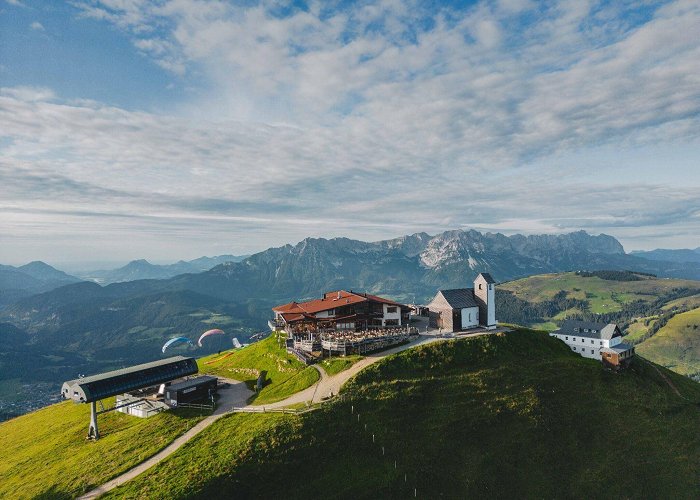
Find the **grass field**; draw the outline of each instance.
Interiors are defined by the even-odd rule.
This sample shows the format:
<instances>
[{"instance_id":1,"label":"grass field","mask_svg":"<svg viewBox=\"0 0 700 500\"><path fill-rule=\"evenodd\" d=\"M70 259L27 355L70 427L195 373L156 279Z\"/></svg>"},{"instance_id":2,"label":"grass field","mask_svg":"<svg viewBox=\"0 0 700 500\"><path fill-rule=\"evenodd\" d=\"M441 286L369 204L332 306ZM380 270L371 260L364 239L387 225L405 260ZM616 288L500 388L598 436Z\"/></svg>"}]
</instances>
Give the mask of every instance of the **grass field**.
<instances>
[{"instance_id":1,"label":"grass field","mask_svg":"<svg viewBox=\"0 0 700 500\"><path fill-rule=\"evenodd\" d=\"M307 367L293 356L287 353L282 341L281 348L275 335L271 335L264 339L232 353L228 351L199 359L198 364L201 372L220 376L246 382L249 388L254 391L258 377L262 371L266 371L265 384L262 390L254 396L253 401L257 404L265 404L281 400L290 395L314 384L320 378L318 373L313 367Z\"/></svg>"},{"instance_id":2,"label":"grass field","mask_svg":"<svg viewBox=\"0 0 700 500\"><path fill-rule=\"evenodd\" d=\"M687 312L676 315L652 337L637 346L636 350L639 354L656 363L667 367L678 373L686 375L700 374L700 307Z\"/></svg>"},{"instance_id":3,"label":"grass field","mask_svg":"<svg viewBox=\"0 0 700 500\"><path fill-rule=\"evenodd\" d=\"M321 362L320 366L325 370L328 375L334 375L347 369L363 358L363 356L357 355L350 355L343 357L336 357L328 358Z\"/></svg>"},{"instance_id":4,"label":"grass field","mask_svg":"<svg viewBox=\"0 0 700 500\"><path fill-rule=\"evenodd\" d=\"M280 381L275 385L270 385L264 388L254 400L254 403L258 405L267 404L279 401L287 397L311 386L319 380L320 376L317 370L311 366L305 368L301 371L296 373L290 377Z\"/></svg>"},{"instance_id":5,"label":"grass field","mask_svg":"<svg viewBox=\"0 0 700 500\"><path fill-rule=\"evenodd\" d=\"M598 362L575 356L564 344L541 333L520 330L514 333L437 343L402 352L365 369L344 388L345 399L303 416L235 415L222 419L157 467L113 492L112 496L130 498L205 498L234 496L241 498L407 498L416 494L425 498L596 498L698 498L700 470L700 385L660 368L688 400L678 397L651 365L638 361L621 374L605 371Z\"/></svg>"},{"instance_id":6,"label":"grass field","mask_svg":"<svg viewBox=\"0 0 700 500\"><path fill-rule=\"evenodd\" d=\"M98 422L102 438L96 442L86 441L87 428L89 423L89 406L63 402L0 424L0 442L2 446L2 459L0 463L0 498L73 498L118 475L162 449L199 420L199 414L185 411L161 413L148 419L141 419L114 412L100 415Z\"/></svg>"}]
</instances>

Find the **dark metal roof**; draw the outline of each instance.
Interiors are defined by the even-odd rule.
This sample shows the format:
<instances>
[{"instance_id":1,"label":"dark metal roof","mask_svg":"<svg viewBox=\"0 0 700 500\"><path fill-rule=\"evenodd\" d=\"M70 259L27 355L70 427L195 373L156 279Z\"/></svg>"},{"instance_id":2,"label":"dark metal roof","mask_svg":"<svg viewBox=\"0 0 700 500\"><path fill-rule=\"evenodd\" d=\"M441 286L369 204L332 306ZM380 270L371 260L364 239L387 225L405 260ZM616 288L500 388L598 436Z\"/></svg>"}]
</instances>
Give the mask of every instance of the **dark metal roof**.
<instances>
[{"instance_id":1,"label":"dark metal roof","mask_svg":"<svg viewBox=\"0 0 700 500\"><path fill-rule=\"evenodd\" d=\"M458 289L440 290L440 292L453 309L457 309L474 307L478 307L478 304L475 299L473 288L465 288L463 289Z\"/></svg>"},{"instance_id":2,"label":"dark metal roof","mask_svg":"<svg viewBox=\"0 0 700 500\"><path fill-rule=\"evenodd\" d=\"M217 377L209 376L200 376L195 378L176 383L171 385L167 387L167 390L172 391L177 391L186 389L192 387L198 386L213 381L217 381Z\"/></svg>"},{"instance_id":3,"label":"dark metal roof","mask_svg":"<svg viewBox=\"0 0 700 500\"><path fill-rule=\"evenodd\" d=\"M496 283L496 282L489 273L480 273L479 275L483 277L487 283Z\"/></svg>"},{"instance_id":4,"label":"dark metal roof","mask_svg":"<svg viewBox=\"0 0 700 500\"><path fill-rule=\"evenodd\" d=\"M182 377L196 374L199 370L195 359L179 356L173 357L139 365L69 381L63 384L62 393L64 397L72 399L76 402L88 402L95 401L126 392L160 384Z\"/></svg>"},{"instance_id":5,"label":"dark metal roof","mask_svg":"<svg viewBox=\"0 0 700 500\"><path fill-rule=\"evenodd\" d=\"M606 348L602 348L600 352L614 352L618 354L631 350L633 347L632 345L624 343L621 343L614 346Z\"/></svg>"},{"instance_id":6,"label":"dark metal roof","mask_svg":"<svg viewBox=\"0 0 700 500\"><path fill-rule=\"evenodd\" d=\"M610 323L611 324L574 320L565 320L559 329L553 333L596 339L609 340L616 336L622 336L616 324Z\"/></svg>"}]
</instances>

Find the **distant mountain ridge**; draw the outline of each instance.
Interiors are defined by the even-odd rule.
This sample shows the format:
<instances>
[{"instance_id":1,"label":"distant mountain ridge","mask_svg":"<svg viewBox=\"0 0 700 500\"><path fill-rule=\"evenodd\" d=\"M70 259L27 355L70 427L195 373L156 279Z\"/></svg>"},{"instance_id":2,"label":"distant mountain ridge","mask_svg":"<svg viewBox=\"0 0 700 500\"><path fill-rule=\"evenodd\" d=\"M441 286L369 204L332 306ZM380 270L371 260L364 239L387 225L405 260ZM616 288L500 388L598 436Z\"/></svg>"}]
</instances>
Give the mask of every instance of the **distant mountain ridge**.
<instances>
[{"instance_id":1,"label":"distant mountain ridge","mask_svg":"<svg viewBox=\"0 0 700 500\"><path fill-rule=\"evenodd\" d=\"M651 260L672 262L679 263L700 263L700 247L693 249L657 249L649 251L632 251L631 254L642 258Z\"/></svg>"},{"instance_id":2,"label":"distant mountain ridge","mask_svg":"<svg viewBox=\"0 0 700 500\"><path fill-rule=\"evenodd\" d=\"M81 281L80 279L60 271L41 261L34 261L19 267L4 265L0 265L0 307L11 303L22 298L54 289L63 286Z\"/></svg>"},{"instance_id":3,"label":"distant mountain ridge","mask_svg":"<svg viewBox=\"0 0 700 500\"><path fill-rule=\"evenodd\" d=\"M204 256L190 261L181 260L175 263L163 265L153 264L144 259L132 261L120 268L109 270L99 270L80 274L82 278L105 285L107 284L145 279L167 279L182 274L203 272L217 265L227 262L239 262L248 256L222 255L213 257Z\"/></svg>"}]
</instances>

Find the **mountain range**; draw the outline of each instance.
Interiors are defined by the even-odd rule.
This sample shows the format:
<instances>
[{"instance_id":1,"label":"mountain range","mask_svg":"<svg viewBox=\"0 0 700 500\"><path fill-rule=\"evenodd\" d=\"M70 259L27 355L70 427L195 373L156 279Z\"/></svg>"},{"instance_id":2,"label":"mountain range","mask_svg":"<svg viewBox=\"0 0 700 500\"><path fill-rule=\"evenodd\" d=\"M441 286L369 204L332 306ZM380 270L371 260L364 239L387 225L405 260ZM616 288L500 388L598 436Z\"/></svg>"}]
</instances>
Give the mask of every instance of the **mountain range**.
<instances>
[{"instance_id":1,"label":"mountain range","mask_svg":"<svg viewBox=\"0 0 700 500\"><path fill-rule=\"evenodd\" d=\"M270 301L308 298L332 289L353 288L392 296L400 300L422 302L432 297L438 288L461 287L469 284L479 272L489 272L498 282L535 274L573 270L631 269L667 277L700 279L700 264L683 264L646 259L625 253L621 244L614 237L606 235L593 236L581 231L562 235L507 236L498 234L456 230L432 236L422 233L376 242L365 242L344 238L326 239L308 238L295 245L272 248L251 256L239 263L227 263L195 275L178 276L168 281L169 288L185 289L231 301L257 299Z\"/></svg>"}]
</instances>

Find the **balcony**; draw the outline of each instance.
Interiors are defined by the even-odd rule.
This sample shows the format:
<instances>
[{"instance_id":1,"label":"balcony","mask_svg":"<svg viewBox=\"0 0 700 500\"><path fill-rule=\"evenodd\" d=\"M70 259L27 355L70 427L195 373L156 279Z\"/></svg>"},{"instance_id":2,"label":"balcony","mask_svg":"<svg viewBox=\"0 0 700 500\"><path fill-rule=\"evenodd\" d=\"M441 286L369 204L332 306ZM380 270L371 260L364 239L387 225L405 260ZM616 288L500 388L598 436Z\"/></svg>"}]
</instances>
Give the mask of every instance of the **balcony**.
<instances>
[{"instance_id":1,"label":"balcony","mask_svg":"<svg viewBox=\"0 0 700 500\"><path fill-rule=\"evenodd\" d=\"M272 332L273 331L280 330L284 330L285 326L284 322L276 320L277 319L271 319L273 320L268 320L268 325Z\"/></svg>"}]
</instances>

